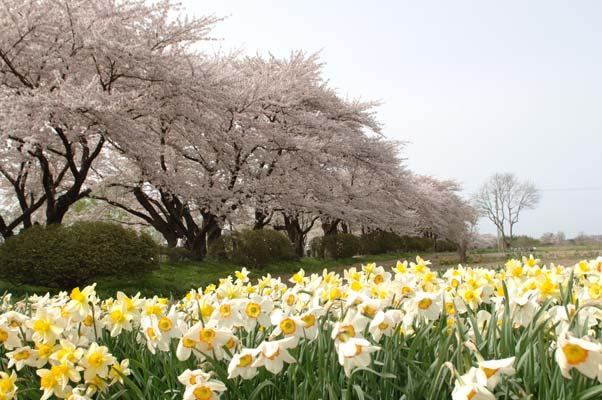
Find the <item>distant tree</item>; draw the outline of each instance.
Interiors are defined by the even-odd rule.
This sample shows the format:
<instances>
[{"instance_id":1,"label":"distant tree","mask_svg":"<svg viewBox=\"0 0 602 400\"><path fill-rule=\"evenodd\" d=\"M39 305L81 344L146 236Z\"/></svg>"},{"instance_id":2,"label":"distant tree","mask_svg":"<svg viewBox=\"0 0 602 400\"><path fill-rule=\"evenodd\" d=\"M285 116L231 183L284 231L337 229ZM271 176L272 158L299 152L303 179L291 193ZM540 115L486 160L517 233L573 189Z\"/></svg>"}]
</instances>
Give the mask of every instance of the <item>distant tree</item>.
<instances>
[{"instance_id":1,"label":"distant tree","mask_svg":"<svg viewBox=\"0 0 602 400\"><path fill-rule=\"evenodd\" d=\"M566 236L564 232L562 231L558 231L556 235L557 244L561 245L562 244L566 241Z\"/></svg>"},{"instance_id":2,"label":"distant tree","mask_svg":"<svg viewBox=\"0 0 602 400\"><path fill-rule=\"evenodd\" d=\"M552 245L556 244L557 238L555 234L551 232L547 232L540 236L540 242L544 245Z\"/></svg>"},{"instance_id":3,"label":"distant tree","mask_svg":"<svg viewBox=\"0 0 602 400\"><path fill-rule=\"evenodd\" d=\"M520 181L514 174L508 173L497 173L490 178L473 197L474 205L480 215L486 217L493 222L497 229L500 239L500 245L503 249L511 246L515 226L518 222L522 211L526 209L534 209L540 200L540 193L536 186L532 183L527 181Z\"/></svg>"},{"instance_id":4,"label":"distant tree","mask_svg":"<svg viewBox=\"0 0 602 400\"><path fill-rule=\"evenodd\" d=\"M566 242L566 236L564 232L560 231L555 234L551 232L544 233L540 238L540 240L541 244L546 245L560 245Z\"/></svg>"}]
</instances>

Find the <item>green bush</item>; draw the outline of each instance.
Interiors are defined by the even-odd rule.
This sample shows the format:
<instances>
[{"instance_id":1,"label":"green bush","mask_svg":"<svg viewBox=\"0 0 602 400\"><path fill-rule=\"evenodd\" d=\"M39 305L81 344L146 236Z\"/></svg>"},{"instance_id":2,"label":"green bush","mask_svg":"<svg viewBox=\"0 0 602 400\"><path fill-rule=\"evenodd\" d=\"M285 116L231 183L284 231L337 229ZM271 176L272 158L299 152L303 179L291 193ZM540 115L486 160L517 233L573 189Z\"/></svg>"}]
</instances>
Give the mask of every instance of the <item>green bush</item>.
<instances>
[{"instance_id":1,"label":"green bush","mask_svg":"<svg viewBox=\"0 0 602 400\"><path fill-rule=\"evenodd\" d=\"M319 258L324 258L324 247L322 241L323 236L318 236L310 240L309 245L309 255L310 257Z\"/></svg>"},{"instance_id":2,"label":"green bush","mask_svg":"<svg viewBox=\"0 0 602 400\"><path fill-rule=\"evenodd\" d=\"M453 252L457 251L458 247L457 245L449 241L444 239L445 240L439 240L435 241L434 245L436 253L437 252Z\"/></svg>"},{"instance_id":3,"label":"green bush","mask_svg":"<svg viewBox=\"0 0 602 400\"><path fill-rule=\"evenodd\" d=\"M343 258L348 258L358 254L360 247L360 242L359 238L351 234L341 233L331 235L322 236L322 242L324 258L338 259Z\"/></svg>"},{"instance_id":4,"label":"green bush","mask_svg":"<svg viewBox=\"0 0 602 400\"><path fill-rule=\"evenodd\" d=\"M436 240L429 238L414 236L402 236L402 250L409 252L421 252L434 251L435 241Z\"/></svg>"},{"instance_id":5,"label":"green bush","mask_svg":"<svg viewBox=\"0 0 602 400\"><path fill-rule=\"evenodd\" d=\"M191 252L189 249L180 247L161 247L160 254L166 258L169 262L174 263L193 260L193 257Z\"/></svg>"},{"instance_id":6,"label":"green bush","mask_svg":"<svg viewBox=\"0 0 602 400\"><path fill-rule=\"evenodd\" d=\"M210 258L221 261L233 261L234 255L234 243L237 238L238 240L238 233L234 232L229 235L223 235L217 238L210 243L208 247L208 254Z\"/></svg>"},{"instance_id":7,"label":"green bush","mask_svg":"<svg viewBox=\"0 0 602 400\"><path fill-rule=\"evenodd\" d=\"M402 237L392 232L378 231L374 231L369 233L365 234L360 237L361 249L362 254L379 254L403 250L403 241Z\"/></svg>"},{"instance_id":8,"label":"green bush","mask_svg":"<svg viewBox=\"0 0 602 400\"><path fill-rule=\"evenodd\" d=\"M114 224L99 222L80 222L69 226L57 225L46 227L32 227L9 239L0 246L0 278L15 284L30 284L65 289L91 282L100 277L109 276L138 276L158 267L158 247L147 234L138 234L134 231Z\"/></svg>"},{"instance_id":9,"label":"green bush","mask_svg":"<svg viewBox=\"0 0 602 400\"><path fill-rule=\"evenodd\" d=\"M512 243L512 247L519 248L527 248L541 246L541 241L535 238L525 235L519 235L521 236L517 236L513 237Z\"/></svg>"},{"instance_id":10,"label":"green bush","mask_svg":"<svg viewBox=\"0 0 602 400\"><path fill-rule=\"evenodd\" d=\"M245 266L256 267L262 267L277 261L291 260L295 258L294 250L291 243L285 235L274 230L269 230L248 230L221 237L215 240L209 248L209 255L213 258L220 260L229 261Z\"/></svg>"}]
</instances>

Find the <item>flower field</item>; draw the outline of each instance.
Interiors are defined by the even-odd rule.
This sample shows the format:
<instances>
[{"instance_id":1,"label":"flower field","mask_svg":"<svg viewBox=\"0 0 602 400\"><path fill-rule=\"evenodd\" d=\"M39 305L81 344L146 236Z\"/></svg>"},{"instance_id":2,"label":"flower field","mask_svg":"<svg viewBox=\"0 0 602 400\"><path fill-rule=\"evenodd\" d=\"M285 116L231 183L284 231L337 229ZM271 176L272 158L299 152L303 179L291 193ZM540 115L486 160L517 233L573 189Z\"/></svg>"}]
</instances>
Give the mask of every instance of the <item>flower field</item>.
<instances>
[{"instance_id":1,"label":"flower field","mask_svg":"<svg viewBox=\"0 0 602 400\"><path fill-rule=\"evenodd\" d=\"M2 300L0 323L0 400L66 398L72 400L99 399L354 399L602 399L602 309L602 257L570 266L543 265L533 257L509 261L499 270L458 267L440 273L429 269L430 263L418 257L414 262L400 262L390 271L372 264L344 271L342 275L329 271L308 276L301 270L285 283L268 275L251 283L246 269L205 288L191 291L182 299L129 297L119 292L115 298L98 299L93 285L63 293L15 300L7 293Z\"/></svg>"}]
</instances>

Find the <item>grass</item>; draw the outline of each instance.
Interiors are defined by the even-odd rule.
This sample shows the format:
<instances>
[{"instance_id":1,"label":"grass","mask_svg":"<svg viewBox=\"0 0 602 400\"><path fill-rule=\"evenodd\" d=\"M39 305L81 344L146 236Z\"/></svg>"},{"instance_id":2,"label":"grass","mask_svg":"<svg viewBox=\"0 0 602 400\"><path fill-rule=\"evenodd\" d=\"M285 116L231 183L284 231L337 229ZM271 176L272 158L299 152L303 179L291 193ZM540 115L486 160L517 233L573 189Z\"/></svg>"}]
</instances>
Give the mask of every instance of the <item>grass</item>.
<instances>
[{"instance_id":1,"label":"grass","mask_svg":"<svg viewBox=\"0 0 602 400\"><path fill-rule=\"evenodd\" d=\"M132 295L138 292L145 296L153 296L180 297L193 288L204 287L212 283L218 283L219 279L240 270L243 266L209 259L199 262L162 263L159 269L137 278L120 277L102 278L97 281L97 292L103 297L114 296L118 290ZM293 274L302 268L308 273L320 273L324 268L330 269L349 266L353 264L404 259L411 257L409 253L387 253L383 254L334 260L325 260L313 258L305 258L295 261L285 261L272 264L260 269L251 269L251 278L256 278L268 274L285 278ZM5 281L0 281L0 293L9 292L16 296L21 296L34 294L57 293L57 289L40 286L21 285L17 286Z\"/></svg>"},{"instance_id":2,"label":"grass","mask_svg":"<svg viewBox=\"0 0 602 400\"><path fill-rule=\"evenodd\" d=\"M208 259L200 262L163 263L159 269L139 278L118 277L98 279L97 284L97 292L104 297L114 296L118 290L132 295L138 292L145 296L157 295L178 298L193 288L204 287L212 283L218 283L219 279L240 270L243 266ZM325 260L313 258L305 258L295 261L278 262L259 269L250 269L252 279L268 274L285 279L302 268L308 273L319 273L324 269L339 269L362 263L414 259L417 253L396 252L334 260ZM581 259L592 259L602 254L600 247L582 246L539 247L533 255L544 258L544 262L561 260L568 265ZM476 251L471 253L469 265L500 266L509 258L509 254L496 250L491 252ZM46 287L25 285L17 286L0 280L0 293L9 292L17 296L33 294L57 293L56 289ZM455 253L422 253L423 258L432 260L436 266L456 266L459 261ZM512 254L511 256L529 255L527 251L523 254Z\"/></svg>"}]
</instances>

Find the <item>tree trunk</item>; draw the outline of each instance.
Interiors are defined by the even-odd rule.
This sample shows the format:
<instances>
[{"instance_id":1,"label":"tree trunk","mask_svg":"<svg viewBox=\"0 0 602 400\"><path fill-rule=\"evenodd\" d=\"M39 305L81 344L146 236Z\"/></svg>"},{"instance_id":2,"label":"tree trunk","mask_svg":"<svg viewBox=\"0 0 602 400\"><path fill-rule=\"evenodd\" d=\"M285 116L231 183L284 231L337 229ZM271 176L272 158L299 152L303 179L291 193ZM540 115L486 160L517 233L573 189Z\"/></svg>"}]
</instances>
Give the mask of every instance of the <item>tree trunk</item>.
<instances>
[{"instance_id":1,"label":"tree trunk","mask_svg":"<svg viewBox=\"0 0 602 400\"><path fill-rule=\"evenodd\" d=\"M195 236L193 240L188 240L186 243L186 247L191 253L191 258L196 261L200 261L204 259L207 253L207 244L206 237L205 233L201 233Z\"/></svg>"},{"instance_id":2,"label":"tree trunk","mask_svg":"<svg viewBox=\"0 0 602 400\"><path fill-rule=\"evenodd\" d=\"M293 245L294 250L297 257L302 258L304 254L305 235L300 225L299 221L297 217L284 214L284 218L285 228L287 235L289 239Z\"/></svg>"},{"instance_id":3,"label":"tree trunk","mask_svg":"<svg viewBox=\"0 0 602 400\"><path fill-rule=\"evenodd\" d=\"M338 233L338 226L340 222L340 220L339 219L335 219L323 218L322 221L321 225L325 236L332 235Z\"/></svg>"},{"instance_id":4,"label":"tree trunk","mask_svg":"<svg viewBox=\"0 0 602 400\"><path fill-rule=\"evenodd\" d=\"M48 208L46 212L46 224L48 225L57 224L61 224L63 220L65 215L69 209L69 206L75 202L69 202L65 200L61 201L61 199L58 200L52 208Z\"/></svg>"},{"instance_id":5,"label":"tree trunk","mask_svg":"<svg viewBox=\"0 0 602 400\"><path fill-rule=\"evenodd\" d=\"M220 221L219 217L214 214L210 212L204 211L200 211L203 218L203 221L201 229L198 235L203 237L205 249L203 256L207 254L210 246L216 240L221 236L222 230L220 225Z\"/></svg>"},{"instance_id":6,"label":"tree trunk","mask_svg":"<svg viewBox=\"0 0 602 400\"><path fill-rule=\"evenodd\" d=\"M270 223L271 218L271 214L270 216L261 210L257 209L255 211L255 218L254 223L253 230L260 230Z\"/></svg>"},{"instance_id":7,"label":"tree trunk","mask_svg":"<svg viewBox=\"0 0 602 400\"><path fill-rule=\"evenodd\" d=\"M466 263L467 261L467 246L463 244L459 244L458 247L457 252L458 250L459 259L460 263Z\"/></svg>"}]
</instances>

